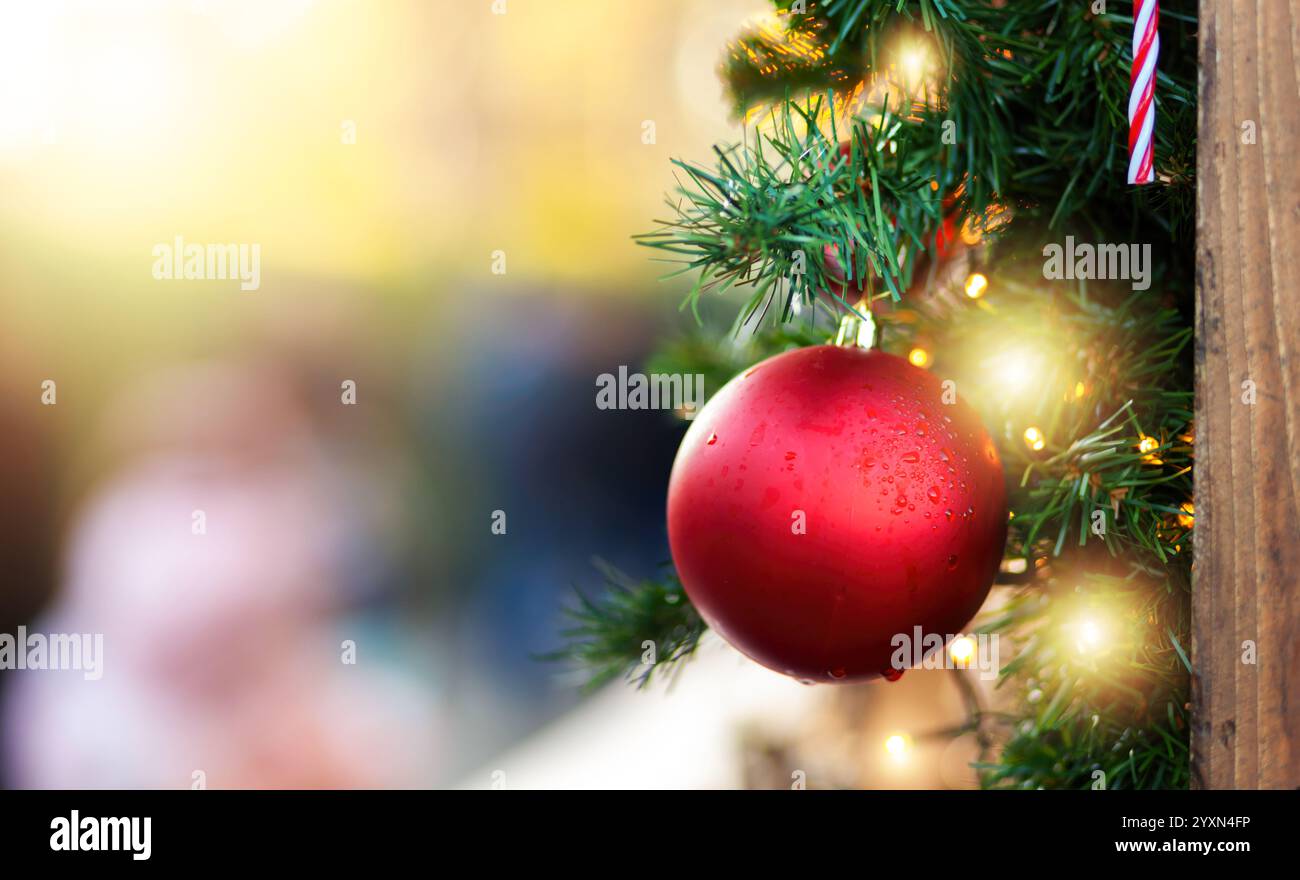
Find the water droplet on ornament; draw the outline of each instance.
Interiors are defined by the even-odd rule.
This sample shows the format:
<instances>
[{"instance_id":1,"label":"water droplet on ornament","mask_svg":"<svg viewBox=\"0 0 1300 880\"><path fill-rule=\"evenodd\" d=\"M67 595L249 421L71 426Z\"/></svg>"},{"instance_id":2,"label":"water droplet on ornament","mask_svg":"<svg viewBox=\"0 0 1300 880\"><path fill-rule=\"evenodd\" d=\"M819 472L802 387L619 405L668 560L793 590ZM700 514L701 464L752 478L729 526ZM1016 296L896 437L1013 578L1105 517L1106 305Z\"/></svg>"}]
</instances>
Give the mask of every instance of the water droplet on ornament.
<instances>
[{"instance_id":1,"label":"water droplet on ornament","mask_svg":"<svg viewBox=\"0 0 1300 880\"><path fill-rule=\"evenodd\" d=\"M707 440L707 445L715 445L718 439L717 434L712 432Z\"/></svg>"},{"instance_id":2,"label":"water droplet on ornament","mask_svg":"<svg viewBox=\"0 0 1300 880\"><path fill-rule=\"evenodd\" d=\"M940 491L937 486L931 486L927 491L927 495L931 502L937 504L940 500L941 496Z\"/></svg>"},{"instance_id":3,"label":"water droplet on ornament","mask_svg":"<svg viewBox=\"0 0 1300 880\"><path fill-rule=\"evenodd\" d=\"M785 454L785 460L790 461L794 460L796 457L796 453L792 451L787 451Z\"/></svg>"},{"instance_id":4,"label":"water droplet on ornament","mask_svg":"<svg viewBox=\"0 0 1300 880\"><path fill-rule=\"evenodd\" d=\"M882 677L887 681L893 682L899 680L903 674L903 670L895 669L891 667L881 671Z\"/></svg>"},{"instance_id":5,"label":"water droplet on ornament","mask_svg":"<svg viewBox=\"0 0 1300 880\"><path fill-rule=\"evenodd\" d=\"M946 509L944 512L946 518L951 520L953 516L953 511L950 509Z\"/></svg>"},{"instance_id":6,"label":"water droplet on ornament","mask_svg":"<svg viewBox=\"0 0 1300 880\"><path fill-rule=\"evenodd\" d=\"M837 667L827 671L827 674L831 679L840 680L846 677L846 672L842 667Z\"/></svg>"},{"instance_id":7,"label":"water droplet on ornament","mask_svg":"<svg viewBox=\"0 0 1300 880\"><path fill-rule=\"evenodd\" d=\"M958 561L958 555L950 555L947 561L949 570L953 570L957 567Z\"/></svg>"},{"instance_id":8,"label":"water droplet on ornament","mask_svg":"<svg viewBox=\"0 0 1300 880\"><path fill-rule=\"evenodd\" d=\"M919 454L914 451L903 454L901 458L902 461L908 463L915 463L919 462Z\"/></svg>"},{"instance_id":9,"label":"water droplet on ornament","mask_svg":"<svg viewBox=\"0 0 1300 880\"><path fill-rule=\"evenodd\" d=\"M808 679L797 679L799 684L807 686L811 686L815 684L814 680Z\"/></svg>"},{"instance_id":10,"label":"water droplet on ornament","mask_svg":"<svg viewBox=\"0 0 1300 880\"><path fill-rule=\"evenodd\" d=\"M900 507L906 506L908 502L906 496L900 493L897 497L895 503Z\"/></svg>"}]
</instances>

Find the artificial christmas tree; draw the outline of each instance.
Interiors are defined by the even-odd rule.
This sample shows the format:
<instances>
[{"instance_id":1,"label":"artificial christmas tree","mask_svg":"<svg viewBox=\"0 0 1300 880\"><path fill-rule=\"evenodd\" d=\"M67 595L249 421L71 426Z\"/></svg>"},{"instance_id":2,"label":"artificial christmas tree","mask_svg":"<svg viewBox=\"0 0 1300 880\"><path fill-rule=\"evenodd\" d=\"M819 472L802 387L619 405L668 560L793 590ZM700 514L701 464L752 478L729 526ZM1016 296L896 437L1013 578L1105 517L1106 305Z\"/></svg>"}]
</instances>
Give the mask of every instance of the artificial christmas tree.
<instances>
[{"instance_id":1,"label":"artificial christmas tree","mask_svg":"<svg viewBox=\"0 0 1300 880\"><path fill-rule=\"evenodd\" d=\"M696 278L686 302L697 317L733 287L747 292L727 343L703 334L668 346L653 368L728 379L783 351L826 343L844 315L879 323L878 348L953 386L989 429L1009 492L1009 533L997 581L998 601L978 631L1003 638L1001 683L1011 708L991 714L972 701L968 727L999 748L980 771L990 787L1185 787L1188 783L1189 591L1192 551L1191 235L1196 141L1195 3L1165 1L1157 18L1128 4L1005 0L779 0L772 19L742 35L730 48L722 72L737 109L751 126L743 144L720 149L712 166L676 161L684 179L659 230L638 238ZM788 645L775 646L754 621L776 613L780 590L828 570L827 596L889 589L907 563L859 580L831 547L809 542L777 557L776 581L729 583L719 573L736 553L765 550L719 546L707 532L730 491L707 466L706 426L697 422L684 443L669 501L670 537L681 577L625 583L579 609L569 652L601 680L633 670L650 679L639 649L646 639L660 646L658 668L689 656L709 622L753 657L781 669ZM804 396L781 410L852 408L851 391L813 378L816 355L808 355ZM790 656L813 658L824 619L800 617ZM834 640L862 648L878 636L863 617ZM1090 243L1067 271L1052 272L1049 260L1070 242ZM741 523L759 517L767 488L755 487L736 514ZM842 480L833 490L859 499L866 510L880 490ZM991 514L1002 506L985 475L970 474ZM841 449L821 473L848 472L858 451ZM747 588L753 607L733 617L717 597L727 589L742 606ZM946 624L973 611L958 602L929 625ZM788 668L834 674L819 656ZM948 585L968 600L981 591L976 580ZM933 546L925 565L938 569L949 554ZM919 615L914 609L883 627L898 628ZM1137 159L1135 186L1127 179L1132 152ZM914 391L907 408L929 406ZM869 417L844 420L869 431Z\"/></svg>"}]
</instances>

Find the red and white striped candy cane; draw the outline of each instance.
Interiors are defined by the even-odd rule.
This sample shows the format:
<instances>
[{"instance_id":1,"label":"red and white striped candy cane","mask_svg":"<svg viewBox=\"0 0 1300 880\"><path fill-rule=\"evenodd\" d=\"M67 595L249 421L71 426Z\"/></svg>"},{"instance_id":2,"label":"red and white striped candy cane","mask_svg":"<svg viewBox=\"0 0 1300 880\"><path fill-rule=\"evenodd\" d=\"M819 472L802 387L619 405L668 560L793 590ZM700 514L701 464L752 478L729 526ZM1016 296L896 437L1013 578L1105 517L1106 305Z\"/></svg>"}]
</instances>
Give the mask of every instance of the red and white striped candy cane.
<instances>
[{"instance_id":1,"label":"red and white striped candy cane","mask_svg":"<svg viewBox=\"0 0 1300 880\"><path fill-rule=\"evenodd\" d=\"M1159 52L1159 38L1157 30L1159 15L1158 0L1134 0L1133 58L1130 99L1128 107L1129 133L1129 147L1128 184L1146 184L1154 181L1153 158L1153 139L1155 115L1154 95L1156 66Z\"/></svg>"}]
</instances>

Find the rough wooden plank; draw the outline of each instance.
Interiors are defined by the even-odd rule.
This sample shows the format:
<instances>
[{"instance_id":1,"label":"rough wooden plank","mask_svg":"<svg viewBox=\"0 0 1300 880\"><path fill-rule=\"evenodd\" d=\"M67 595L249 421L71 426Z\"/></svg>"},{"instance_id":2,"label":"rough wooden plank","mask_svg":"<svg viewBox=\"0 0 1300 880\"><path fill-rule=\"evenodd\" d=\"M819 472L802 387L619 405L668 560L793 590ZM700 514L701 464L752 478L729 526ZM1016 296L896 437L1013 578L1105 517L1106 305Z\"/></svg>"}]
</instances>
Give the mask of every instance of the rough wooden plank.
<instances>
[{"instance_id":1,"label":"rough wooden plank","mask_svg":"<svg viewBox=\"0 0 1300 880\"><path fill-rule=\"evenodd\" d=\"M1276 788L1300 786L1300 532L1300 358L1293 357L1300 339L1300 163L1300 99L1297 42L1300 0L1261 0L1257 3L1201 0L1199 141L1196 456L1196 555L1193 608L1194 723L1192 736L1194 780L1202 787ZM1244 642L1257 644L1258 665L1243 662Z\"/></svg>"}]
</instances>

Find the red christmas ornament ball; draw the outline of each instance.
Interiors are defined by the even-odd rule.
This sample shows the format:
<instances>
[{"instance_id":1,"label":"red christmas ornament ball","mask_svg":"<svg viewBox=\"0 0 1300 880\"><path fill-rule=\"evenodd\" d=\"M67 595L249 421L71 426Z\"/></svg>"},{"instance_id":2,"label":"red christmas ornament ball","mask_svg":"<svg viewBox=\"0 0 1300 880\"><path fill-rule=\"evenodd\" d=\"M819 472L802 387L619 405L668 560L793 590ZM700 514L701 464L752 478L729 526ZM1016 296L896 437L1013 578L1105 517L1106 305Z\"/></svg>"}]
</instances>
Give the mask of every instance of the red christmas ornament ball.
<instances>
[{"instance_id":1,"label":"red christmas ornament ball","mask_svg":"<svg viewBox=\"0 0 1300 880\"><path fill-rule=\"evenodd\" d=\"M981 606L997 572L1004 548L1008 516L1002 467L994 445L972 409L959 400L946 404L940 379L900 358L880 351L825 345L788 351L760 363L724 386L695 418L677 453L668 492L668 531L673 559L688 595L707 623L733 646L757 662L803 681L846 681L897 676L895 635L955 636Z\"/></svg>"}]
</instances>

